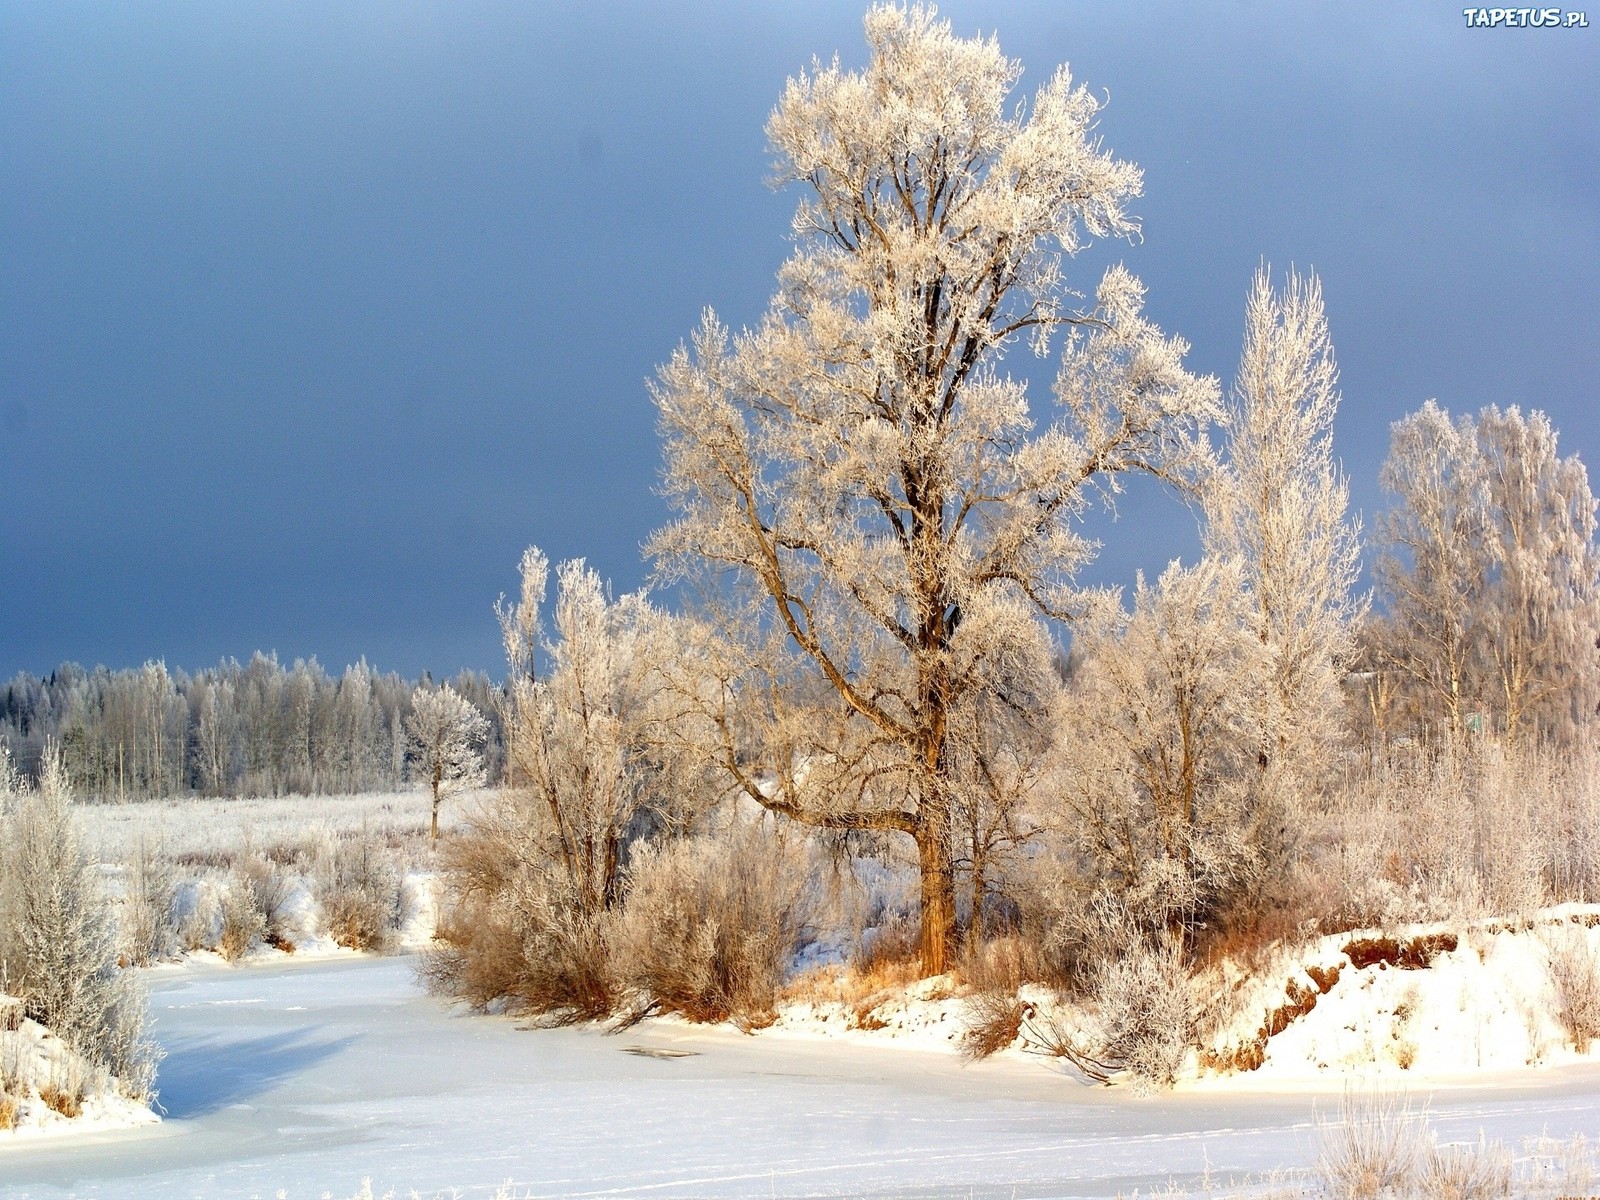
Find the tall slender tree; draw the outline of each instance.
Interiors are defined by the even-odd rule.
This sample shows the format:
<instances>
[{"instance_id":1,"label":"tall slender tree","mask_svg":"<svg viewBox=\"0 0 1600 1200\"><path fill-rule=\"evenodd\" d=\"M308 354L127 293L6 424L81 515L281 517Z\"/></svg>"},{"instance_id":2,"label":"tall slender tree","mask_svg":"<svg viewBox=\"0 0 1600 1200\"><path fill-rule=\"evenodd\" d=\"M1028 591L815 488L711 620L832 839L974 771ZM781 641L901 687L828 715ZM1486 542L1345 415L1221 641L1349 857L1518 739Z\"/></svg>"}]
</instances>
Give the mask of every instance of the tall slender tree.
<instances>
[{"instance_id":1,"label":"tall slender tree","mask_svg":"<svg viewBox=\"0 0 1600 1200\"><path fill-rule=\"evenodd\" d=\"M1208 490L1207 550L1234 565L1244 587L1246 615L1266 653L1260 661L1270 684L1258 691L1259 763L1272 777L1303 780L1306 765L1317 762L1342 717L1341 675L1354 654L1353 630L1366 605L1353 591L1360 567L1359 523L1347 515L1348 487L1333 458L1332 427L1339 401L1337 374L1319 280L1290 271L1281 292L1274 289L1269 267L1255 275L1247 305L1244 347L1223 423L1227 457Z\"/></svg>"}]
</instances>

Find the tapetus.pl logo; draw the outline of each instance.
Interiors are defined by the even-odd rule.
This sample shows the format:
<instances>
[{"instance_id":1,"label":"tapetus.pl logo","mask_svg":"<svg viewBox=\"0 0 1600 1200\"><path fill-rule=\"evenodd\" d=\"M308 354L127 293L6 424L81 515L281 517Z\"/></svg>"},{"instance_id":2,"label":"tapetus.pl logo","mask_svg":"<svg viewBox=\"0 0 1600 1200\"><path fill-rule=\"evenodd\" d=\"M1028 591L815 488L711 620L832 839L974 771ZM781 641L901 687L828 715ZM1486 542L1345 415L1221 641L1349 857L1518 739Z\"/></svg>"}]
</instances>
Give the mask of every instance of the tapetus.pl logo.
<instances>
[{"instance_id":1,"label":"tapetus.pl logo","mask_svg":"<svg viewBox=\"0 0 1600 1200\"><path fill-rule=\"evenodd\" d=\"M1547 8L1468 7L1462 10L1468 28L1587 28L1589 23L1586 12Z\"/></svg>"}]
</instances>

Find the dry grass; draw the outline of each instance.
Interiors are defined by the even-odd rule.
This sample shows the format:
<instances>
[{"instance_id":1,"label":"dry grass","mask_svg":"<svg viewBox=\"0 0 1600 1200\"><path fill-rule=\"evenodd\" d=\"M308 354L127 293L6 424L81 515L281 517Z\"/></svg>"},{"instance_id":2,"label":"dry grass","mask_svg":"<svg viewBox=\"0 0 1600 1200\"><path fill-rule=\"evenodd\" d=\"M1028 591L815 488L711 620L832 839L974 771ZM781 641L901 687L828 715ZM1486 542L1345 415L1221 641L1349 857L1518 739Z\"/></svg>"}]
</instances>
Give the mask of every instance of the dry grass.
<instances>
[{"instance_id":1,"label":"dry grass","mask_svg":"<svg viewBox=\"0 0 1600 1200\"><path fill-rule=\"evenodd\" d=\"M1012 1046L1021 1034L1023 1023L1029 1013L1029 1006L1014 993L986 990L976 992L965 1000L964 1027L960 1044L962 1057L968 1061L980 1060Z\"/></svg>"},{"instance_id":2,"label":"dry grass","mask_svg":"<svg viewBox=\"0 0 1600 1200\"><path fill-rule=\"evenodd\" d=\"M40 1089L40 1099L48 1107L68 1119L76 1118L82 1113L83 1095L81 1090L52 1081Z\"/></svg>"},{"instance_id":3,"label":"dry grass","mask_svg":"<svg viewBox=\"0 0 1600 1200\"><path fill-rule=\"evenodd\" d=\"M20 1107L20 1103L18 1099L7 1092L0 1091L0 1130L8 1131L15 1128Z\"/></svg>"},{"instance_id":4,"label":"dry grass","mask_svg":"<svg viewBox=\"0 0 1600 1200\"><path fill-rule=\"evenodd\" d=\"M1409 1102L1393 1094L1345 1092L1337 1121L1318 1121L1321 1145L1317 1168L1332 1196L1354 1200L1374 1200L1385 1193L1400 1194L1413 1179L1427 1148L1426 1124L1421 1115L1413 1111Z\"/></svg>"},{"instance_id":5,"label":"dry grass","mask_svg":"<svg viewBox=\"0 0 1600 1200\"><path fill-rule=\"evenodd\" d=\"M1497 1142L1491 1143L1481 1136L1476 1145L1436 1146L1429 1150L1416 1176L1415 1190L1428 1200L1501 1200L1512 1195L1515 1160L1509 1148Z\"/></svg>"},{"instance_id":6,"label":"dry grass","mask_svg":"<svg viewBox=\"0 0 1600 1200\"><path fill-rule=\"evenodd\" d=\"M779 1004L808 1004L815 1007L840 1006L850 1011L852 1028L882 1029L886 1024L874 1016L875 1007L921 979L922 975L914 928L899 921L873 930L862 939L855 954L844 964L829 964L809 969L789 981L778 993Z\"/></svg>"}]
</instances>

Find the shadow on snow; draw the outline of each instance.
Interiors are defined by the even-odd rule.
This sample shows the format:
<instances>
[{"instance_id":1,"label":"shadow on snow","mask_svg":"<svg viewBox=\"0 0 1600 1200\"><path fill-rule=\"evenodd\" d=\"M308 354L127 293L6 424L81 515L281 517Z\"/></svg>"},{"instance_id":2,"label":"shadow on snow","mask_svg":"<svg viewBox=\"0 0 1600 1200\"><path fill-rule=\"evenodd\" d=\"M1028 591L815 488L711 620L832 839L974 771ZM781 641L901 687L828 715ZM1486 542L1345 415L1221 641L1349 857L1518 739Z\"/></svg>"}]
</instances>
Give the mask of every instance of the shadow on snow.
<instances>
[{"instance_id":1,"label":"shadow on snow","mask_svg":"<svg viewBox=\"0 0 1600 1200\"><path fill-rule=\"evenodd\" d=\"M355 1035L332 1038L318 1038L314 1028L238 1040L200 1039L170 1043L157 1080L160 1108L169 1119L194 1119L262 1094L291 1077L344 1050L358 1039Z\"/></svg>"}]
</instances>

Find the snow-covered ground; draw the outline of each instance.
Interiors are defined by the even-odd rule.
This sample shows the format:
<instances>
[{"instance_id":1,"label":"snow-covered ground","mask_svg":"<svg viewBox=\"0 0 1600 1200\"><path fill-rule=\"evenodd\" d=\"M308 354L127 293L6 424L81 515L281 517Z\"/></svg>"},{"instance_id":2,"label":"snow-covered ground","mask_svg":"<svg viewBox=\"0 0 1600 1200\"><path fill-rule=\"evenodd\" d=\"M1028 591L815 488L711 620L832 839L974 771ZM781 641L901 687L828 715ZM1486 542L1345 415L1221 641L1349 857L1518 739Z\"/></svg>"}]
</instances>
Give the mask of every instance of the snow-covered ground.
<instances>
[{"instance_id":1,"label":"snow-covered ground","mask_svg":"<svg viewBox=\"0 0 1600 1200\"><path fill-rule=\"evenodd\" d=\"M531 1196L1106 1196L1150 1191L1168 1183L1305 1166L1317 1153L1316 1119L1337 1116L1338 1091L1179 1092L1144 1099L1078 1083L1044 1060L1014 1057L963 1067L951 1053L776 1032L757 1036L657 1021L613 1037L588 1029L521 1031L513 1020L463 1016L417 991L408 960L368 958L223 967L199 962L151 976L158 1031L169 1052L158 1080L168 1119L153 1129L91 1134L65 1143L0 1142L0 1197L275 1197L352 1196L369 1177L375 1189L487 1197L507 1181ZM1582 1064L1498 1075L1473 1086L1412 1093L1444 1140L1561 1138L1600 1131L1600 1066Z\"/></svg>"},{"instance_id":2,"label":"snow-covered ground","mask_svg":"<svg viewBox=\"0 0 1600 1200\"><path fill-rule=\"evenodd\" d=\"M393 846L420 849L426 845L431 803L429 792L419 789L395 793L247 798L185 797L124 803L85 803L74 808L91 852L102 863L117 864L130 860L141 846L171 859L198 862L227 859L250 850L267 851L279 846L296 846L326 834L365 833L382 839ZM441 827L451 829L483 796L476 792L449 797L441 809Z\"/></svg>"}]
</instances>

